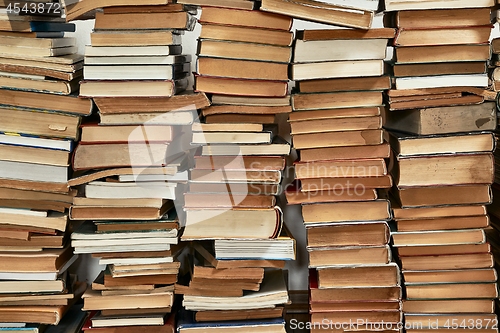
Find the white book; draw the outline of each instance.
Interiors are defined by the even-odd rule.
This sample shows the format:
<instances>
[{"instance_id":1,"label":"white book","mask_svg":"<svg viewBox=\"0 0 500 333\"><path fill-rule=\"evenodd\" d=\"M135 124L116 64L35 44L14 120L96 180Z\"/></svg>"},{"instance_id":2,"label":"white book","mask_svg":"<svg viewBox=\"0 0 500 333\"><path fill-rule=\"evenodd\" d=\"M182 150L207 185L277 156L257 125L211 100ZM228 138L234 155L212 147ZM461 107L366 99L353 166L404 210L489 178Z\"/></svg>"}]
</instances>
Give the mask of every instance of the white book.
<instances>
[{"instance_id":1,"label":"white book","mask_svg":"<svg viewBox=\"0 0 500 333\"><path fill-rule=\"evenodd\" d=\"M145 237L147 238L135 238L113 239L100 239L94 240L90 239L74 240L71 241L72 246L76 248L83 247L111 246L132 245L141 245L164 244L177 244L178 238L167 237L151 238Z\"/></svg>"},{"instance_id":2,"label":"white book","mask_svg":"<svg viewBox=\"0 0 500 333\"><path fill-rule=\"evenodd\" d=\"M382 60L386 58L388 39L348 39L328 40L306 41L300 39L295 42L293 62L299 63L333 61L346 60Z\"/></svg>"},{"instance_id":3,"label":"white book","mask_svg":"<svg viewBox=\"0 0 500 333\"><path fill-rule=\"evenodd\" d=\"M0 178L14 179L38 182L67 183L68 179L68 168L64 166L56 166L27 163L4 161L0 161Z\"/></svg>"},{"instance_id":4,"label":"white book","mask_svg":"<svg viewBox=\"0 0 500 333\"><path fill-rule=\"evenodd\" d=\"M39 211L27 209L18 208L14 208L0 207L0 214L10 214L21 215L30 216L47 217L49 212L45 211Z\"/></svg>"},{"instance_id":5,"label":"white book","mask_svg":"<svg viewBox=\"0 0 500 333\"><path fill-rule=\"evenodd\" d=\"M164 46L138 46L130 47L132 46L122 47L99 47L87 45L85 49L85 57L100 57L127 56L158 56L177 55L182 53L182 47L178 45Z\"/></svg>"},{"instance_id":6,"label":"white book","mask_svg":"<svg viewBox=\"0 0 500 333\"><path fill-rule=\"evenodd\" d=\"M86 65L84 67L84 71L83 75L85 80L170 80L176 77L173 65L128 65L92 66Z\"/></svg>"},{"instance_id":7,"label":"white book","mask_svg":"<svg viewBox=\"0 0 500 333\"><path fill-rule=\"evenodd\" d=\"M396 78L395 81L396 89L404 90L405 89L421 89L430 88L453 87L459 86L470 87L488 87L489 83L489 79L487 74L468 74L466 75L446 75L434 76L412 77L408 77Z\"/></svg>"},{"instance_id":8,"label":"white book","mask_svg":"<svg viewBox=\"0 0 500 333\"><path fill-rule=\"evenodd\" d=\"M74 249L74 254L80 254L103 253L128 252L142 252L159 251L163 251L170 250L170 244L160 243L161 244L131 245L102 246L80 247Z\"/></svg>"},{"instance_id":9,"label":"white book","mask_svg":"<svg viewBox=\"0 0 500 333\"><path fill-rule=\"evenodd\" d=\"M191 55L169 55L165 56L99 56L85 56L84 63L85 61L85 65L164 65L180 63L191 62Z\"/></svg>"},{"instance_id":10,"label":"white book","mask_svg":"<svg viewBox=\"0 0 500 333\"><path fill-rule=\"evenodd\" d=\"M175 200L176 196L175 195L176 183L156 182L124 183L116 183L95 181L85 185L85 196L88 198L102 198L106 199L117 198L159 198Z\"/></svg>"},{"instance_id":11,"label":"white book","mask_svg":"<svg viewBox=\"0 0 500 333\"><path fill-rule=\"evenodd\" d=\"M131 175L133 174L125 175L119 175L119 182L158 182L162 181L177 182L183 182L188 181L188 171L186 170L181 172L177 172L175 175L159 174L147 174Z\"/></svg>"},{"instance_id":12,"label":"white book","mask_svg":"<svg viewBox=\"0 0 500 333\"><path fill-rule=\"evenodd\" d=\"M99 265L124 265L122 266L129 265L135 265L150 264L173 263L173 257L155 257L153 258L103 258L99 259Z\"/></svg>"},{"instance_id":13,"label":"white book","mask_svg":"<svg viewBox=\"0 0 500 333\"><path fill-rule=\"evenodd\" d=\"M384 73L384 60L357 60L355 61L336 61L312 63L300 63L292 64L292 80L305 80L329 78L367 77L378 76L382 76Z\"/></svg>"},{"instance_id":14,"label":"white book","mask_svg":"<svg viewBox=\"0 0 500 333\"><path fill-rule=\"evenodd\" d=\"M15 135L0 134L0 144L18 145L21 146L42 148L62 150L67 151L71 151L73 146L72 141L68 140L62 140L48 139L35 137Z\"/></svg>"}]
</instances>

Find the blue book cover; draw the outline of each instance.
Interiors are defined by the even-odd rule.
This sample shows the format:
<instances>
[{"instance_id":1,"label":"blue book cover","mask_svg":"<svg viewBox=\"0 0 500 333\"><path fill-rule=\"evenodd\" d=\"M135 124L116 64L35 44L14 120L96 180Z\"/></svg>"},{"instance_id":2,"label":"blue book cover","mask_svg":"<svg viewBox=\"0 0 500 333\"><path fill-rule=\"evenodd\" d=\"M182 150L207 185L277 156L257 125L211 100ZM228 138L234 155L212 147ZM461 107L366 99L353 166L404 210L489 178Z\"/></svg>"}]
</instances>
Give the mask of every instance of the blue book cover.
<instances>
[{"instance_id":1,"label":"blue book cover","mask_svg":"<svg viewBox=\"0 0 500 333\"><path fill-rule=\"evenodd\" d=\"M31 30L34 32L75 32L76 30L76 25L73 23L54 22L36 21L32 21L31 23L30 21Z\"/></svg>"}]
</instances>

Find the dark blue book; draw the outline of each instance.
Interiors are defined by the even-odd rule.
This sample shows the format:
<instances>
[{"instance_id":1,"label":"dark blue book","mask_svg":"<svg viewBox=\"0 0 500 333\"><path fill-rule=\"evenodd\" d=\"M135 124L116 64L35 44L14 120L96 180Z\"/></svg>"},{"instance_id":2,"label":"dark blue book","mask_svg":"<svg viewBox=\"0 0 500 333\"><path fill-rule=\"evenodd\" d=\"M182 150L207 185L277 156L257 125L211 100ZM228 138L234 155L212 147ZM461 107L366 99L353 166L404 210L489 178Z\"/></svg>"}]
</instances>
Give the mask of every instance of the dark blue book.
<instances>
[{"instance_id":1,"label":"dark blue book","mask_svg":"<svg viewBox=\"0 0 500 333\"><path fill-rule=\"evenodd\" d=\"M32 32L75 32L76 30L76 25L73 23L56 22L38 21L31 21L30 24Z\"/></svg>"}]
</instances>

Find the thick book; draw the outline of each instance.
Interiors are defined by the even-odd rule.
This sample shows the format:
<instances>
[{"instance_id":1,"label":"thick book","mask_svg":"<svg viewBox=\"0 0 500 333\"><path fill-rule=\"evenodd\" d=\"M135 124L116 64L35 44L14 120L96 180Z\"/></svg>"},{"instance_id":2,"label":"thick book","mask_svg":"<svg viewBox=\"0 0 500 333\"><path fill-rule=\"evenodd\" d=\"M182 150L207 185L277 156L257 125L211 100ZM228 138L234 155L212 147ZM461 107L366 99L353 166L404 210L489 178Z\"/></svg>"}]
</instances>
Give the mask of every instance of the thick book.
<instances>
[{"instance_id":1,"label":"thick book","mask_svg":"<svg viewBox=\"0 0 500 333\"><path fill-rule=\"evenodd\" d=\"M299 39L295 41L293 63L299 63L318 62L356 60L368 60L385 59L388 39L346 39L316 40L310 41Z\"/></svg>"},{"instance_id":2,"label":"thick book","mask_svg":"<svg viewBox=\"0 0 500 333\"><path fill-rule=\"evenodd\" d=\"M403 10L390 13L384 18L386 25L402 28L434 28L457 27L461 26L466 27L491 25L490 8L457 8L455 9L433 9L411 10Z\"/></svg>"},{"instance_id":3,"label":"thick book","mask_svg":"<svg viewBox=\"0 0 500 333\"><path fill-rule=\"evenodd\" d=\"M392 131L388 131L388 135L392 150L399 156L427 155L444 154L454 154L480 152L492 152L496 146L496 141L492 132L479 132L463 133L444 135L435 135L419 136Z\"/></svg>"},{"instance_id":4,"label":"thick book","mask_svg":"<svg viewBox=\"0 0 500 333\"><path fill-rule=\"evenodd\" d=\"M314 268L338 266L344 266L348 265L352 266L373 265L382 265L389 264L393 258L388 244L384 246L351 246L314 248L308 249L309 255L309 267Z\"/></svg>"},{"instance_id":5,"label":"thick book","mask_svg":"<svg viewBox=\"0 0 500 333\"><path fill-rule=\"evenodd\" d=\"M425 108L386 112L385 127L389 129L421 135L446 134L446 133L467 132L494 130L497 124L495 103L490 102L486 102L482 104L469 106L457 106L430 108ZM434 120L439 116L440 122Z\"/></svg>"},{"instance_id":6,"label":"thick book","mask_svg":"<svg viewBox=\"0 0 500 333\"><path fill-rule=\"evenodd\" d=\"M435 186L460 185L483 184L492 184L494 181L494 159L492 153L472 153L470 154L439 155L429 156L418 156L398 157L393 169L391 171L396 186L400 188L404 187ZM431 164L433 168L427 168ZM473 174L470 170L474 170Z\"/></svg>"},{"instance_id":7,"label":"thick book","mask_svg":"<svg viewBox=\"0 0 500 333\"><path fill-rule=\"evenodd\" d=\"M483 44L461 45L445 45L423 46L416 46L398 47L394 50L396 63L426 63L449 62L472 61L488 61L490 57L490 45L487 43Z\"/></svg>"},{"instance_id":8,"label":"thick book","mask_svg":"<svg viewBox=\"0 0 500 333\"><path fill-rule=\"evenodd\" d=\"M283 222L281 209L277 207L272 208L236 209L219 208L203 209L186 209L186 225L181 239L185 240L202 239L229 239L234 238L251 239L260 238L264 239L271 238L275 238L280 234ZM249 218L252 221L259 221L258 224L248 222ZM229 222L232 228L226 227Z\"/></svg>"},{"instance_id":9,"label":"thick book","mask_svg":"<svg viewBox=\"0 0 500 333\"><path fill-rule=\"evenodd\" d=\"M373 112L375 108L383 104L383 95L381 91L366 91L360 92L346 91L344 92L314 93L305 93L292 95L291 103L294 111L307 110L338 109L341 110L329 111L330 117L332 117L337 113L347 112L350 110L344 110L349 107L352 112L360 112L363 116L362 112ZM360 108L370 107L370 110L362 109ZM292 112L291 118L295 117ZM356 114L350 114L353 116Z\"/></svg>"},{"instance_id":10,"label":"thick book","mask_svg":"<svg viewBox=\"0 0 500 333\"><path fill-rule=\"evenodd\" d=\"M440 40L439 44L445 45L462 44L485 44L489 42L489 37L491 33L492 25L484 25L486 26L463 27L444 28L422 29L415 29L399 28L393 44L396 46L415 46L436 45L436 40Z\"/></svg>"},{"instance_id":11,"label":"thick book","mask_svg":"<svg viewBox=\"0 0 500 333\"><path fill-rule=\"evenodd\" d=\"M283 97L287 95L288 91L288 82L286 81L259 80L253 79L231 78L210 76L200 75L195 76L195 90L201 92L219 94L242 96L261 97Z\"/></svg>"}]
</instances>

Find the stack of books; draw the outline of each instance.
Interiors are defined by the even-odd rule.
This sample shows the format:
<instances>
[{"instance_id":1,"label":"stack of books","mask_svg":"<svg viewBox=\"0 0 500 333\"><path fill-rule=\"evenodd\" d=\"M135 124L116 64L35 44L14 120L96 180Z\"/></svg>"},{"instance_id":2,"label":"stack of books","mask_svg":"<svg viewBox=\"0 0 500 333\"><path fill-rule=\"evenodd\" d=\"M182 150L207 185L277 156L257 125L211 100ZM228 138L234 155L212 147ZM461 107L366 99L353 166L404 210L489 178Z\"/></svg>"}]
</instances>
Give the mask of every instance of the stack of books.
<instances>
[{"instance_id":1,"label":"stack of books","mask_svg":"<svg viewBox=\"0 0 500 333\"><path fill-rule=\"evenodd\" d=\"M490 185L494 179L494 159L492 154L495 144L494 134L485 132L472 132L475 126L470 126L469 133L421 136L391 132L391 146L395 155L393 174L395 179L394 206L395 229L392 236L399 258L405 283L406 297L403 307L406 322L422 329L431 327L447 329L470 321L484 328L492 328L488 323L497 321L494 311L494 299L498 296L495 265L491 247L485 235L493 231L488 229L490 221L484 205L491 203Z\"/></svg>"},{"instance_id":2,"label":"stack of books","mask_svg":"<svg viewBox=\"0 0 500 333\"><path fill-rule=\"evenodd\" d=\"M293 35L290 31L293 20L287 16L266 13L259 11L209 7L203 7L199 20L201 24L201 30L198 50L197 73L195 84L196 90L211 93L216 97L223 95L253 97L286 97L288 93L288 66L291 56L291 50L290 46L293 40ZM217 106L206 110L213 120L235 121L244 122L245 118L250 122L258 115L273 115L278 113L287 112L286 107L271 99L267 103L261 99L253 102L253 98L243 98L234 101L229 107L227 102L217 103L213 101Z\"/></svg>"},{"instance_id":3,"label":"stack of books","mask_svg":"<svg viewBox=\"0 0 500 333\"><path fill-rule=\"evenodd\" d=\"M367 31L341 29L337 30L307 30L298 32L291 71L298 92L292 96L293 112L289 115L293 145L301 157L295 164L296 188L290 188L286 193L288 204L302 204L302 214L307 232L310 274L310 307L312 332L333 331L337 325L348 325L353 322L362 330L376 330L374 323L385 322L388 329L396 331L401 320L400 307L401 292L399 267L392 261L388 222L391 218L389 201L378 197L377 189L391 188L392 183L384 159L389 157L389 144L383 140L381 112L383 108L383 91L390 88L390 78L384 75L384 61L388 42L394 35L394 29L375 29Z\"/></svg>"},{"instance_id":4,"label":"stack of books","mask_svg":"<svg viewBox=\"0 0 500 333\"><path fill-rule=\"evenodd\" d=\"M393 119L400 112L407 113L411 110L422 108L455 107L451 110L466 110L479 108L485 97L485 90L488 85L487 63L490 57L489 37L491 32L490 9L486 5L481 8L466 8L457 3L457 7L450 9L442 9L438 6L434 7L429 4L426 9L416 10L410 4L406 9L386 14L386 26L397 28L397 34L394 40L394 89L388 92L390 109L387 115L387 126L391 128ZM491 120L477 126L479 130L491 130Z\"/></svg>"},{"instance_id":5,"label":"stack of books","mask_svg":"<svg viewBox=\"0 0 500 333\"><path fill-rule=\"evenodd\" d=\"M182 213L183 185L187 180L189 157L185 150L189 149L190 136L183 136L183 125L190 125L197 114L197 108L210 105L205 95L192 93L174 94L185 89L189 78L190 56L182 55L181 36L184 30L191 30L195 22L192 10L181 5L152 4L148 6L109 6L97 14L95 28L91 35L92 46L87 46L81 95L92 97L99 110L100 122L87 122L82 127L82 138L74 154L73 169L79 171L68 184L81 188L80 196L76 197L70 210L70 219L85 221L72 235L72 243L76 253L86 253L99 258L99 264L107 266L84 295L84 310L96 311L85 330L91 331L136 329L154 331L167 331L171 329L173 317L169 317L174 301L174 289L180 266L177 256L182 250L177 248L179 223Z\"/></svg>"},{"instance_id":6,"label":"stack of books","mask_svg":"<svg viewBox=\"0 0 500 333\"><path fill-rule=\"evenodd\" d=\"M67 210L75 193L68 188L69 160L74 141L79 139L78 127L83 116L90 115L92 108L91 101L69 94L77 92L83 57L76 54L75 39L64 37L64 31L75 31L75 24L63 23L61 18L42 15L46 8L36 17L23 15L23 4L5 3L5 10L0 21L0 111L2 119L0 126L0 262L0 322L8 329L42 330L45 325L57 325L69 308L82 294L87 285L78 283L75 275L68 273L68 269L77 259L67 241L69 231Z\"/></svg>"},{"instance_id":7,"label":"stack of books","mask_svg":"<svg viewBox=\"0 0 500 333\"><path fill-rule=\"evenodd\" d=\"M121 6L105 7L103 11L96 14L94 30L91 35L91 45L86 47L85 54L84 80L81 84L81 95L91 97L124 97L128 96L169 97L186 89L190 70L190 56L182 55L181 35L184 31L193 29L196 21L194 16L196 12L179 4L151 6Z\"/></svg>"},{"instance_id":8,"label":"stack of books","mask_svg":"<svg viewBox=\"0 0 500 333\"><path fill-rule=\"evenodd\" d=\"M234 326L235 331L247 332L252 326L284 333L283 306L289 299L282 270L286 261L295 259L295 241L283 225L283 215L276 197L281 191L281 182L286 163L284 156L290 153L290 145L278 136L277 115L291 112L288 90L288 66L291 56L291 21L289 17L255 11L223 8L203 7L199 21L202 25L196 81L196 90L211 94L212 105L201 110L200 121L192 125L192 145L198 147L195 157L195 164L190 173L189 190L185 197L186 224L181 240L194 240L196 254L192 263L192 272L176 290L184 294L184 309L195 312L182 316L181 331L187 332L202 328L211 329L217 326ZM219 287L222 283L227 287L223 291ZM234 324L226 321L241 321Z\"/></svg>"},{"instance_id":9,"label":"stack of books","mask_svg":"<svg viewBox=\"0 0 500 333\"><path fill-rule=\"evenodd\" d=\"M489 59L490 3L482 1L471 3L457 1L449 10L435 4L401 4L391 8L401 10L392 14L392 24L399 29L395 41L396 62L394 66L395 88L389 92L390 109L387 113L387 125L393 157L392 173L395 185L392 190L395 225L392 237L399 259L405 284L404 316L406 324L413 331L425 329L473 328L492 329L491 322L498 321L494 311L494 300L498 295L492 248L486 236L493 233L485 206L491 202L491 185L494 180L494 159L495 137L490 131L496 128L496 114L495 103L485 102L481 90L488 86L485 62ZM470 5L482 8L466 8Z\"/></svg>"}]
</instances>

